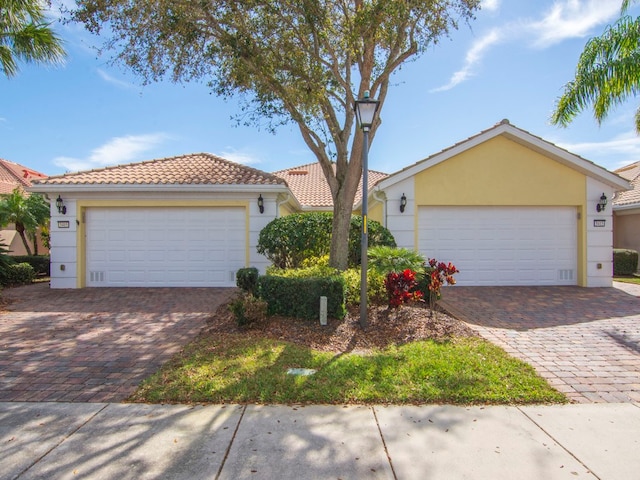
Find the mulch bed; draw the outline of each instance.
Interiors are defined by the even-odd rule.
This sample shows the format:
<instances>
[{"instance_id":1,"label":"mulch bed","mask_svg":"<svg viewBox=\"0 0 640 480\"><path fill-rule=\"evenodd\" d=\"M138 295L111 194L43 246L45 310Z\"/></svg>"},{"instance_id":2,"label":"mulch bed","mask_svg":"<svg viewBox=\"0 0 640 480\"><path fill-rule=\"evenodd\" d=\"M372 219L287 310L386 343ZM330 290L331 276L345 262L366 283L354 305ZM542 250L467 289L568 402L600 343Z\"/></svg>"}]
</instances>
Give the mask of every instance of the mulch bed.
<instances>
[{"instance_id":1,"label":"mulch bed","mask_svg":"<svg viewBox=\"0 0 640 480\"><path fill-rule=\"evenodd\" d=\"M309 347L315 350L338 353L355 352L364 353L373 349L381 349L393 344L398 345L420 340L446 341L458 337L478 337L477 333L465 324L441 311L432 312L422 304L406 305L396 309L390 309L385 306L371 306L368 311L368 326L365 331L359 324L359 308L350 310L344 320L329 319L327 326L321 326L318 320L306 320L277 316L272 316L249 327L239 327L234 316L226 304L219 307L215 314L208 320L204 335L216 335L241 334L258 338L263 337L290 342Z\"/></svg>"}]
</instances>

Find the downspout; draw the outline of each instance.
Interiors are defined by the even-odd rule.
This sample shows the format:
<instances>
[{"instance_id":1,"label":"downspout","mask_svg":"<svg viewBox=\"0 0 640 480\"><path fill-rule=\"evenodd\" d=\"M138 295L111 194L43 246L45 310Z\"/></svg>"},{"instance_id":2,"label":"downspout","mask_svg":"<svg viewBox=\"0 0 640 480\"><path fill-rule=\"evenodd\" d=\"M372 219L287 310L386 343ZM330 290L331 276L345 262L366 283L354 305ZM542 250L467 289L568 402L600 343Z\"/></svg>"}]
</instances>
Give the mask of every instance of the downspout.
<instances>
[{"instance_id":1,"label":"downspout","mask_svg":"<svg viewBox=\"0 0 640 480\"><path fill-rule=\"evenodd\" d=\"M373 191L373 198L377 201L381 203L382 203L383 213L382 217L383 219L383 225L386 229L387 227L387 208L386 195L383 190L382 192L378 190L377 186ZM379 197L378 194L382 194Z\"/></svg>"},{"instance_id":2,"label":"downspout","mask_svg":"<svg viewBox=\"0 0 640 480\"><path fill-rule=\"evenodd\" d=\"M290 200L291 196L291 194L289 193L285 193L286 197L281 201L277 202L276 217L277 218L281 217L280 216L280 206L286 203Z\"/></svg>"}]
</instances>

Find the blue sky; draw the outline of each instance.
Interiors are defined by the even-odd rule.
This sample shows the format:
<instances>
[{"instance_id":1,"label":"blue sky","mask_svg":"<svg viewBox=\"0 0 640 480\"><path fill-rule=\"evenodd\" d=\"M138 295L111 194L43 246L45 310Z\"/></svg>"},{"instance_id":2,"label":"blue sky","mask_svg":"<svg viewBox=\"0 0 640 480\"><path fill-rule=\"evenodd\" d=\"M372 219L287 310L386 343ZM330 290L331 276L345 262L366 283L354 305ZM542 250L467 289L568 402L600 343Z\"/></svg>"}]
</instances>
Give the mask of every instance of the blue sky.
<instances>
[{"instance_id":1,"label":"blue sky","mask_svg":"<svg viewBox=\"0 0 640 480\"><path fill-rule=\"evenodd\" d=\"M490 127L506 117L513 124L611 170L640 159L640 140L632 128L637 101L633 99L615 109L604 124L599 127L588 110L565 129L549 125L549 115L565 83L572 79L579 54L589 38L599 34L618 17L621 0L483 0L483 8L469 26L463 25L393 77L393 84L381 113L382 123L369 153L370 169L392 173ZM208 152L270 172L316 161L293 126L285 126L274 135L254 127L237 126L231 118L238 110L238 103L211 96L205 85L163 83L144 86L126 70L108 65L108 58L99 57L93 47L101 41L72 24L54 26L65 42L69 58L60 68L22 65L19 75L11 79L0 78L0 156L50 175L196 152ZM636 6L629 12L637 17L640 8Z\"/></svg>"}]
</instances>

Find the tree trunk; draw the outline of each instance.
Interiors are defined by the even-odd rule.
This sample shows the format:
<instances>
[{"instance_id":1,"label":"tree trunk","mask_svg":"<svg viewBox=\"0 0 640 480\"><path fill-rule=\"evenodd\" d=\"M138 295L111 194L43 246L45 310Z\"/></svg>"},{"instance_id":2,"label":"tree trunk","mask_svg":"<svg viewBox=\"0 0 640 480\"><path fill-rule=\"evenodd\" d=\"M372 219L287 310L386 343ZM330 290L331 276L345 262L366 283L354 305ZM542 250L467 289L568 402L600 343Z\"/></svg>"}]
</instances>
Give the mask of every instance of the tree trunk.
<instances>
[{"instance_id":1,"label":"tree trunk","mask_svg":"<svg viewBox=\"0 0 640 480\"><path fill-rule=\"evenodd\" d=\"M330 262L331 266L342 271L347 269L348 265L348 248L350 224L352 212L350 208L344 208L344 203L339 199L334 204L332 226L332 231L330 251Z\"/></svg>"},{"instance_id":2,"label":"tree trunk","mask_svg":"<svg viewBox=\"0 0 640 480\"><path fill-rule=\"evenodd\" d=\"M25 235L25 230L23 225L19 223L16 223L15 228L16 226L16 230L20 236L27 252L27 255L32 256L32 251Z\"/></svg>"}]
</instances>

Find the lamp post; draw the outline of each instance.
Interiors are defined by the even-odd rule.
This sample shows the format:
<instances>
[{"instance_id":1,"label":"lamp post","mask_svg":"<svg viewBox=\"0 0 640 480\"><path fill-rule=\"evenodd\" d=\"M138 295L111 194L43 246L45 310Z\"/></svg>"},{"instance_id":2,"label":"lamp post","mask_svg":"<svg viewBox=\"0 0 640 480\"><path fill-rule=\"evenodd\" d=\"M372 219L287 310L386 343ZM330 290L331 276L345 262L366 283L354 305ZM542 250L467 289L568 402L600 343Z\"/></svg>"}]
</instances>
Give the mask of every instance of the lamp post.
<instances>
[{"instance_id":1,"label":"lamp post","mask_svg":"<svg viewBox=\"0 0 640 480\"><path fill-rule=\"evenodd\" d=\"M369 96L369 91L365 91L363 98L355 101L354 109L356 114L358 124L363 131L362 164L362 206L361 210L362 220L361 247L361 280L360 303L360 324L362 328L366 328L368 324L367 311L367 280L368 258L367 254L368 246L368 228L367 224L368 202L368 166L369 132L371 127L376 113L379 107L379 101L370 99Z\"/></svg>"}]
</instances>

